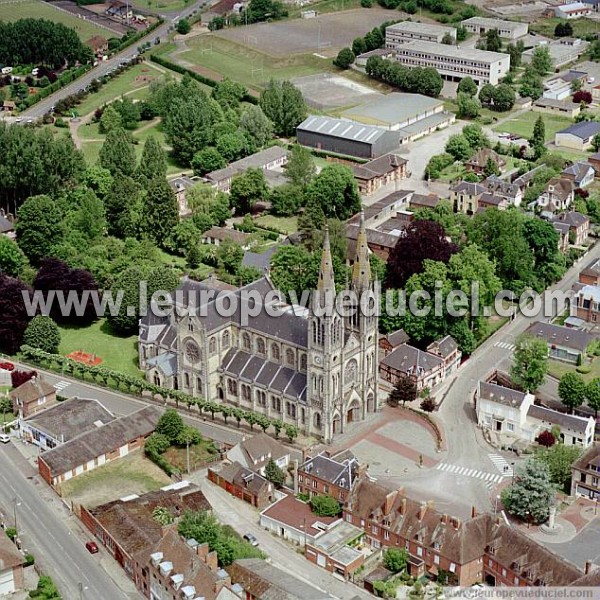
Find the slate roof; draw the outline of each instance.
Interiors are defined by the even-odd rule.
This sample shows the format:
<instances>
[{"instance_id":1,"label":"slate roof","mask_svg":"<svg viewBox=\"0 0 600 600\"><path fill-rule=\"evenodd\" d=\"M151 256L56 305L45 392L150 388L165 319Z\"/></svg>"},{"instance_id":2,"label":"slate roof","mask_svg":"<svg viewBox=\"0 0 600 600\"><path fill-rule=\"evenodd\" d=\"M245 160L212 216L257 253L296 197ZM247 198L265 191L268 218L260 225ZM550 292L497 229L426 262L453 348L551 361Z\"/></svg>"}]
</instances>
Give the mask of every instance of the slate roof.
<instances>
[{"instance_id":1,"label":"slate roof","mask_svg":"<svg viewBox=\"0 0 600 600\"><path fill-rule=\"evenodd\" d=\"M289 455L289 451L282 443L265 433L259 433L243 441L239 444L242 451L246 454L250 464L259 469L271 459L277 460L285 456ZM259 460L263 457L267 458L262 462Z\"/></svg>"},{"instance_id":2,"label":"slate roof","mask_svg":"<svg viewBox=\"0 0 600 600\"><path fill-rule=\"evenodd\" d=\"M508 204L508 199L504 196L497 195L493 193L487 192L480 196L479 201L480 206L482 204L490 206L499 207L504 204Z\"/></svg>"},{"instance_id":3,"label":"slate roof","mask_svg":"<svg viewBox=\"0 0 600 600\"><path fill-rule=\"evenodd\" d=\"M518 391L500 385L481 381L479 384L479 398L487 400L510 407L516 408L520 408L527 395L523 392Z\"/></svg>"},{"instance_id":4,"label":"slate roof","mask_svg":"<svg viewBox=\"0 0 600 600\"><path fill-rule=\"evenodd\" d=\"M585 215L576 211L569 211L559 214L556 218L556 220L565 223L570 227L577 228L584 225L589 222L589 218Z\"/></svg>"},{"instance_id":5,"label":"slate roof","mask_svg":"<svg viewBox=\"0 0 600 600\"><path fill-rule=\"evenodd\" d=\"M25 563L24 555L20 552L10 538L2 532L0 539L0 572L4 573L6 571Z\"/></svg>"},{"instance_id":6,"label":"slate roof","mask_svg":"<svg viewBox=\"0 0 600 600\"><path fill-rule=\"evenodd\" d=\"M490 158L494 162L501 168L506 165L506 160L503 158L493 150L489 148L481 148L464 164L471 166L484 168Z\"/></svg>"},{"instance_id":7,"label":"slate roof","mask_svg":"<svg viewBox=\"0 0 600 600\"><path fill-rule=\"evenodd\" d=\"M272 484L265 478L256 472L243 466L238 462L234 462L230 464L224 464L218 471L218 475L227 482L246 489L254 495L258 495L270 489Z\"/></svg>"},{"instance_id":8,"label":"slate roof","mask_svg":"<svg viewBox=\"0 0 600 600\"><path fill-rule=\"evenodd\" d=\"M535 405L531 405L528 410L527 416L553 424L559 425L563 430L566 429L580 433L583 435L586 431L590 423L589 418L566 414L546 407Z\"/></svg>"},{"instance_id":9,"label":"slate roof","mask_svg":"<svg viewBox=\"0 0 600 600\"><path fill-rule=\"evenodd\" d=\"M481 183L487 188L489 192L497 196L503 196L507 198L514 199L518 194L520 189L518 185L502 179L492 174Z\"/></svg>"},{"instance_id":10,"label":"slate roof","mask_svg":"<svg viewBox=\"0 0 600 600\"><path fill-rule=\"evenodd\" d=\"M588 162L578 161L567 167L562 171L562 174L565 175L573 176L575 182L578 183L582 181L589 173L590 169L595 172L592 165L591 166Z\"/></svg>"},{"instance_id":11,"label":"slate roof","mask_svg":"<svg viewBox=\"0 0 600 600\"><path fill-rule=\"evenodd\" d=\"M558 132L558 134L570 134L581 139L593 138L593 136L600 132L600 123L595 121L581 121L583 122L576 123Z\"/></svg>"},{"instance_id":12,"label":"slate roof","mask_svg":"<svg viewBox=\"0 0 600 600\"><path fill-rule=\"evenodd\" d=\"M49 396L56 393L56 389L50 384L45 381L39 376L34 376L20 386L10 392L11 399L15 400L17 399L26 405L36 401L45 396Z\"/></svg>"},{"instance_id":13,"label":"slate roof","mask_svg":"<svg viewBox=\"0 0 600 600\"><path fill-rule=\"evenodd\" d=\"M396 348L388 355L382 359L381 364L406 374L414 374L427 373L439 367L443 364L443 359L428 352L423 351L407 344L402 344Z\"/></svg>"},{"instance_id":14,"label":"slate roof","mask_svg":"<svg viewBox=\"0 0 600 600\"><path fill-rule=\"evenodd\" d=\"M4 216L0 214L0 233L8 233L14 230L14 224L8 219Z\"/></svg>"},{"instance_id":15,"label":"slate roof","mask_svg":"<svg viewBox=\"0 0 600 600\"><path fill-rule=\"evenodd\" d=\"M162 413L159 408L152 406L147 406L131 414L112 421L103 426L82 434L72 439L68 442L41 454L39 459L44 461L49 468L53 478L65 473L98 457L115 450L135 439L142 436L147 436L153 432Z\"/></svg>"},{"instance_id":16,"label":"slate roof","mask_svg":"<svg viewBox=\"0 0 600 600\"><path fill-rule=\"evenodd\" d=\"M146 364L150 366L155 366L160 369L163 374L168 377L175 375L177 372L177 355L172 352L165 352L154 357L147 359Z\"/></svg>"},{"instance_id":17,"label":"slate roof","mask_svg":"<svg viewBox=\"0 0 600 600\"><path fill-rule=\"evenodd\" d=\"M590 343L595 340L595 336L583 331L543 322L535 322L525 332L526 335L533 336L542 339L548 343L562 346L580 352L584 352Z\"/></svg>"},{"instance_id":18,"label":"slate roof","mask_svg":"<svg viewBox=\"0 0 600 600\"><path fill-rule=\"evenodd\" d=\"M324 453L321 453L311 458L309 458L300 466L299 470L313 476L321 479L346 490L350 490L356 478L358 470L358 462L352 453L349 457L338 458L329 456Z\"/></svg>"},{"instance_id":19,"label":"slate roof","mask_svg":"<svg viewBox=\"0 0 600 600\"><path fill-rule=\"evenodd\" d=\"M600 277L600 259L595 259L587 264L581 272L580 274L587 275L593 277Z\"/></svg>"},{"instance_id":20,"label":"slate roof","mask_svg":"<svg viewBox=\"0 0 600 600\"><path fill-rule=\"evenodd\" d=\"M356 179L369 180L384 176L391 172L397 167L407 163L408 161L400 156L395 154L386 154L361 165L353 165L352 170Z\"/></svg>"},{"instance_id":21,"label":"slate roof","mask_svg":"<svg viewBox=\"0 0 600 600\"><path fill-rule=\"evenodd\" d=\"M409 341L410 338L403 328L398 330L390 333L384 336L390 344L394 347L398 346L405 343Z\"/></svg>"},{"instance_id":22,"label":"slate roof","mask_svg":"<svg viewBox=\"0 0 600 600\"><path fill-rule=\"evenodd\" d=\"M450 191L458 193L463 193L469 195L478 195L482 194L486 192L486 188L481 185L477 183L462 181L450 187Z\"/></svg>"},{"instance_id":23,"label":"slate roof","mask_svg":"<svg viewBox=\"0 0 600 600\"><path fill-rule=\"evenodd\" d=\"M234 176L245 171L250 168L256 168L265 169L271 163L287 156L287 150L280 146L275 145L237 161L233 162L223 169L216 170L209 173L205 176L207 180L216 183L230 179Z\"/></svg>"},{"instance_id":24,"label":"slate roof","mask_svg":"<svg viewBox=\"0 0 600 600\"><path fill-rule=\"evenodd\" d=\"M228 240L241 245L246 244L251 236L251 234L231 228L221 227L215 226L203 233L200 239L214 239L222 241Z\"/></svg>"},{"instance_id":25,"label":"slate roof","mask_svg":"<svg viewBox=\"0 0 600 600\"><path fill-rule=\"evenodd\" d=\"M582 470L589 470L589 466L592 465L600 468L600 444L594 444L589 448L573 463L572 467Z\"/></svg>"},{"instance_id":26,"label":"slate roof","mask_svg":"<svg viewBox=\"0 0 600 600\"><path fill-rule=\"evenodd\" d=\"M427 195L415 193L412 196L409 202L411 208L434 208L438 205L440 201L440 197L435 194L431 194Z\"/></svg>"},{"instance_id":27,"label":"slate roof","mask_svg":"<svg viewBox=\"0 0 600 600\"><path fill-rule=\"evenodd\" d=\"M435 341L427 347L427 351L436 353L445 358L451 355L458 349L458 345L455 339L451 335L447 335L441 339Z\"/></svg>"},{"instance_id":28,"label":"slate roof","mask_svg":"<svg viewBox=\"0 0 600 600\"><path fill-rule=\"evenodd\" d=\"M545 189L545 193L558 198L562 202L566 201L573 192L574 191L573 180L557 177L553 177L547 182Z\"/></svg>"},{"instance_id":29,"label":"slate roof","mask_svg":"<svg viewBox=\"0 0 600 600\"><path fill-rule=\"evenodd\" d=\"M272 246L264 252L260 253L249 251L245 251L242 262L242 266L247 267L253 267L259 269L261 273L270 268L271 257L276 253L280 246Z\"/></svg>"},{"instance_id":30,"label":"slate roof","mask_svg":"<svg viewBox=\"0 0 600 600\"><path fill-rule=\"evenodd\" d=\"M368 244L372 244L384 247L385 248L391 249L395 247L398 241L398 236L376 230L371 228L366 228ZM346 228L346 235L349 240L356 241L358 237L359 229L359 225L348 225Z\"/></svg>"}]
</instances>

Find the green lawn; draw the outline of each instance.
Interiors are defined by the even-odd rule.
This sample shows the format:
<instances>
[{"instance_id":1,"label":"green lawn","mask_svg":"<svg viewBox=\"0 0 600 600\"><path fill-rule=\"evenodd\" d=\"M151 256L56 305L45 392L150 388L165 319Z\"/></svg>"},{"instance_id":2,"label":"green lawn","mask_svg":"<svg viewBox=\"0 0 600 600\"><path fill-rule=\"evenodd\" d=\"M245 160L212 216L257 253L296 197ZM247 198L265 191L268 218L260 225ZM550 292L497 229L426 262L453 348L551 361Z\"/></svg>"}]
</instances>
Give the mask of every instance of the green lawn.
<instances>
[{"instance_id":1,"label":"green lawn","mask_svg":"<svg viewBox=\"0 0 600 600\"><path fill-rule=\"evenodd\" d=\"M588 34L593 36L599 31L597 22L586 18L577 19L569 21L573 28L573 37L586 37ZM530 24L530 31L532 31L548 37L554 37L554 31L557 24L566 22L558 18L545 18L536 20L535 22Z\"/></svg>"},{"instance_id":2,"label":"green lawn","mask_svg":"<svg viewBox=\"0 0 600 600\"><path fill-rule=\"evenodd\" d=\"M161 12L178 11L190 4L191 0L132 0L133 7L138 7L152 11Z\"/></svg>"},{"instance_id":3,"label":"green lawn","mask_svg":"<svg viewBox=\"0 0 600 600\"><path fill-rule=\"evenodd\" d=\"M213 442L209 440L204 440L199 444L189 447L189 456L190 472L196 471L204 466L208 460L214 457L215 453L215 448ZM187 468L187 449L184 447L171 446L163 455L167 461L181 472L186 472Z\"/></svg>"},{"instance_id":4,"label":"green lawn","mask_svg":"<svg viewBox=\"0 0 600 600\"><path fill-rule=\"evenodd\" d=\"M300 17L302 10L316 10L320 14L330 13L353 9L361 8L360 0L322 0L310 4L310 6L295 8L290 8L289 13L289 18L295 18ZM375 2L373 6L378 6Z\"/></svg>"},{"instance_id":5,"label":"green lawn","mask_svg":"<svg viewBox=\"0 0 600 600\"><path fill-rule=\"evenodd\" d=\"M11 22L26 18L45 19L55 22L61 23L75 30L79 36L84 42L95 35L99 35L106 38L111 37L120 37L118 33L113 33L88 21L83 20L78 18L74 15L55 8L49 3L34 0L32 1L10 2L4 2L0 3L0 21Z\"/></svg>"},{"instance_id":6,"label":"green lawn","mask_svg":"<svg viewBox=\"0 0 600 600\"><path fill-rule=\"evenodd\" d=\"M78 350L93 354L102 359L102 366L111 369L132 375L142 377L138 366L137 335L123 336L115 334L105 319L100 319L86 327L59 326L61 335L61 343L59 349L60 355L65 355Z\"/></svg>"},{"instance_id":7,"label":"green lawn","mask_svg":"<svg viewBox=\"0 0 600 600\"><path fill-rule=\"evenodd\" d=\"M572 364L561 361L549 359L548 373L557 379L560 379L566 372L576 372L576 367ZM594 357L590 363L587 359L584 364L587 366L591 366L591 370L589 373L581 374L583 378L587 383L594 379L600 377L600 357Z\"/></svg>"},{"instance_id":8,"label":"green lawn","mask_svg":"<svg viewBox=\"0 0 600 600\"><path fill-rule=\"evenodd\" d=\"M450 183L460 178L463 178L468 172L467 170L461 162L455 162L441 171L440 176L437 181ZM519 161L511 157L503 156L507 162L506 171L510 171Z\"/></svg>"},{"instance_id":9,"label":"green lawn","mask_svg":"<svg viewBox=\"0 0 600 600\"><path fill-rule=\"evenodd\" d=\"M546 141L553 140L556 132L574 123L571 119L529 111L522 114L518 115L511 119L493 127L492 130L498 133L509 133L523 137L527 139L531 137L536 119L541 115L545 123Z\"/></svg>"},{"instance_id":10,"label":"green lawn","mask_svg":"<svg viewBox=\"0 0 600 600\"><path fill-rule=\"evenodd\" d=\"M276 228L283 233L291 234L297 231L297 217L278 217L271 215L264 215L255 219L256 224Z\"/></svg>"}]
</instances>

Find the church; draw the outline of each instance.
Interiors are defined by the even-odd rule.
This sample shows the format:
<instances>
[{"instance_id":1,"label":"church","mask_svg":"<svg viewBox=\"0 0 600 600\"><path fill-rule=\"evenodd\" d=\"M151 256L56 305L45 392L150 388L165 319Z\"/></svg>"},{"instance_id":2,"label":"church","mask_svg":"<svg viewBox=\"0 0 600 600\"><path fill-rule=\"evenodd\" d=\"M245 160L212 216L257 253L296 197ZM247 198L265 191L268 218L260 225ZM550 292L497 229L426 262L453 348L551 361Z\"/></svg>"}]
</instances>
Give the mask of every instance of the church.
<instances>
[{"instance_id":1,"label":"church","mask_svg":"<svg viewBox=\"0 0 600 600\"><path fill-rule=\"evenodd\" d=\"M197 282L185 279L174 295L174 305L168 316L157 316L151 311L139 321L139 364L148 380L163 387L181 390L191 395L257 412L296 425L304 435L317 437L328 443L354 423L379 410L378 379L378 316L365 316L358 310L346 318L333 311L316 311L311 303L308 308L286 305L277 307L282 316L270 316L264 307L258 315L243 323L242 314L243 292L258 292L263 299L276 288L267 275L240 289L218 283L219 296L235 296L237 308L231 316L223 316L219 307L229 303L212 299L200 306L192 305L215 285L211 281ZM370 267L364 216L361 217L350 289L359 295L375 289ZM323 298L336 293L329 235L326 230L316 294Z\"/></svg>"}]
</instances>

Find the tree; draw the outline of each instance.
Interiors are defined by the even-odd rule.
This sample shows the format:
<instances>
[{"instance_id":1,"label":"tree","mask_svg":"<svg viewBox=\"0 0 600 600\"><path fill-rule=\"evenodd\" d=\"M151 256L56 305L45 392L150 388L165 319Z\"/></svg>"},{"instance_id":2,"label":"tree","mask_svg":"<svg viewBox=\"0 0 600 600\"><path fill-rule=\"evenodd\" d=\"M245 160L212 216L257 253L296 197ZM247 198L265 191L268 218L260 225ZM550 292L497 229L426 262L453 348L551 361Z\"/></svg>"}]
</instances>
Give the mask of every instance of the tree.
<instances>
[{"instance_id":1,"label":"tree","mask_svg":"<svg viewBox=\"0 0 600 600\"><path fill-rule=\"evenodd\" d=\"M511 110L516 100L515 92L511 86L505 83L503 83L496 86L493 93L492 98L493 103L492 108L496 111L502 112Z\"/></svg>"},{"instance_id":2,"label":"tree","mask_svg":"<svg viewBox=\"0 0 600 600\"><path fill-rule=\"evenodd\" d=\"M16 242L4 235L0 235L0 273L3 273L13 277L19 276L27 263L27 258Z\"/></svg>"},{"instance_id":3,"label":"tree","mask_svg":"<svg viewBox=\"0 0 600 600\"><path fill-rule=\"evenodd\" d=\"M321 495L316 495L311 498L309 502L312 512L316 515L322 517L335 517L339 515L341 510L341 505L336 499L328 495L319 496Z\"/></svg>"},{"instance_id":4,"label":"tree","mask_svg":"<svg viewBox=\"0 0 600 600\"><path fill-rule=\"evenodd\" d=\"M31 317L27 313L23 297L24 292L31 293L31 289L18 279L14 279L4 274L0 274L0 315L2 315L2 319L0 319L0 351L6 354L16 354L21 346L24 333Z\"/></svg>"},{"instance_id":5,"label":"tree","mask_svg":"<svg viewBox=\"0 0 600 600\"><path fill-rule=\"evenodd\" d=\"M534 101L538 99L542 96L544 90L542 78L536 70L531 65L527 65L523 74L520 80L520 85L519 94L523 97L531 97Z\"/></svg>"},{"instance_id":6,"label":"tree","mask_svg":"<svg viewBox=\"0 0 600 600\"><path fill-rule=\"evenodd\" d=\"M473 151L490 146L490 142L479 124L474 123L463 126L462 135L467 141L470 147Z\"/></svg>"},{"instance_id":7,"label":"tree","mask_svg":"<svg viewBox=\"0 0 600 600\"><path fill-rule=\"evenodd\" d=\"M238 215L249 213L257 202L266 198L268 193L267 183L262 169L254 168L249 168L244 173L234 176L231 186L230 192L231 202L234 207Z\"/></svg>"},{"instance_id":8,"label":"tree","mask_svg":"<svg viewBox=\"0 0 600 600\"><path fill-rule=\"evenodd\" d=\"M464 93L460 93L457 95L458 117L463 118L474 119L478 117L481 109L481 103L476 97L472 97Z\"/></svg>"},{"instance_id":9,"label":"tree","mask_svg":"<svg viewBox=\"0 0 600 600\"><path fill-rule=\"evenodd\" d=\"M549 510L554 498L555 490L550 480L549 469L545 463L534 459L529 459L524 465L518 468L514 484L502 491L502 502L508 512L521 520L537 524L545 522L549 515Z\"/></svg>"},{"instance_id":10,"label":"tree","mask_svg":"<svg viewBox=\"0 0 600 600\"><path fill-rule=\"evenodd\" d=\"M130 98L124 97L119 100L114 101L111 105L117 111L120 116L121 124L122 127L128 130L132 130L136 128L138 123L140 120L140 109L138 104L133 102Z\"/></svg>"},{"instance_id":11,"label":"tree","mask_svg":"<svg viewBox=\"0 0 600 600\"><path fill-rule=\"evenodd\" d=\"M535 122L531 139L529 141L530 145L535 149L539 147L544 147L546 138L545 128L545 124L544 120L540 114Z\"/></svg>"},{"instance_id":12,"label":"tree","mask_svg":"<svg viewBox=\"0 0 600 600\"><path fill-rule=\"evenodd\" d=\"M286 176L294 185L303 187L308 185L313 179L316 173L316 168L313 157L308 149L297 144L292 146L288 157L288 161L284 167Z\"/></svg>"},{"instance_id":13,"label":"tree","mask_svg":"<svg viewBox=\"0 0 600 600\"><path fill-rule=\"evenodd\" d=\"M586 384L582 376L578 373L572 371L564 374L560 379L558 387L558 393L560 398L564 405L571 409L571 413L573 413L574 409L582 405L585 399L587 389Z\"/></svg>"},{"instance_id":14,"label":"tree","mask_svg":"<svg viewBox=\"0 0 600 600\"><path fill-rule=\"evenodd\" d=\"M11 373L11 385L14 390L28 381L33 377L37 375L36 371L32 371L26 372L28 371L13 370Z\"/></svg>"},{"instance_id":15,"label":"tree","mask_svg":"<svg viewBox=\"0 0 600 600\"><path fill-rule=\"evenodd\" d=\"M446 232L440 224L433 221L417 220L410 223L405 231L405 235L400 237L394 248L390 252L387 263L387 277L384 285L388 288L401 289L411 276L422 271L424 261L428 259L445 263L449 261L451 256L458 251L457 246L446 239Z\"/></svg>"},{"instance_id":16,"label":"tree","mask_svg":"<svg viewBox=\"0 0 600 600\"><path fill-rule=\"evenodd\" d=\"M408 552L403 548L387 548L383 555L383 561L386 568L393 573L399 573L405 571L408 561Z\"/></svg>"},{"instance_id":17,"label":"tree","mask_svg":"<svg viewBox=\"0 0 600 600\"><path fill-rule=\"evenodd\" d=\"M388 398L388 403L396 408L401 401L404 406L407 402L410 402L416 399L417 391L417 386L412 378L402 375L404 376L400 376Z\"/></svg>"},{"instance_id":18,"label":"tree","mask_svg":"<svg viewBox=\"0 0 600 600\"><path fill-rule=\"evenodd\" d=\"M156 177L149 183L147 193L145 197L143 211L141 217L141 230L145 232L149 239L153 240L157 245L162 246L177 223L179 217L177 200L174 193L167 181L161 177Z\"/></svg>"},{"instance_id":19,"label":"tree","mask_svg":"<svg viewBox=\"0 0 600 600\"><path fill-rule=\"evenodd\" d=\"M51 247L61 241L64 235L62 213L54 202L49 196L41 195L28 198L19 209L17 214L18 218L15 225L19 247L33 264L38 264L41 259L49 255Z\"/></svg>"},{"instance_id":20,"label":"tree","mask_svg":"<svg viewBox=\"0 0 600 600\"><path fill-rule=\"evenodd\" d=\"M351 48L346 47L340 50L336 58L334 59L333 64L338 67L342 69L347 69L353 64L355 60L355 56Z\"/></svg>"},{"instance_id":21,"label":"tree","mask_svg":"<svg viewBox=\"0 0 600 600\"><path fill-rule=\"evenodd\" d=\"M247 93L247 89L243 85L228 78L225 78L218 82L213 91L213 97L224 110L229 109L236 109L244 97Z\"/></svg>"},{"instance_id":22,"label":"tree","mask_svg":"<svg viewBox=\"0 0 600 600\"><path fill-rule=\"evenodd\" d=\"M542 340L531 336L521 335L516 339L516 346L513 356L513 365L510 372L512 381L523 391L535 392L544 382L548 364L548 351L546 343Z\"/></svg>"},{"instance_id":23,"label":"tree","mask_svg":"<svg viewBox=\"0 0 600 600\"><path fill-rule=\"evenodd\" d=\"M555 37L569 37L573 35L573 28L570 22L559 22L556 26L554 32Z\"/></svg>"},{"instance_id":24,"label":"tree","mask_svg":"<svg viewBox=\"0 0 600 600\"><path fill-rule=\"evenodd\" d=\"M186 447L196 445L202 443L203 438L200 432L195 428L191 426L184 425L183 429L179 432L175 441L176 444L181 447Z\"/></svg>"},{"instance_id":25,"label":"tree","mask_svg":"<svg viewBox=\"0 0 600 600\"><path fill-rule=\"evenodd\" d=\"M99 164L110 172L113 177L120 175L125 176L132 176L136 168L136 160L135 151L129 134L120 126L109 131L99 153Z\"/></svg>"},{"instance_id":26,"label":"tree","mask_svg":"<svg viewBox=\"0 0 600 600\"><path fill-rule=\"evenodd\" d=\"M154 178L166 178L167 170L166 158L165 153L160 144L155 136L149 136L145 142L139 166L136 173L136 177L145 188Z\"/></svg>"},{"instance_id":27,"label":"tree","mask_svg":"<svg viewBox=\"0 0 600 600\"><path fill-rule=\"evenodd\" d=\"M113 106L109 104L109 105L105 107L102 113L99 124L99 132L102 134L106 134L111 131L122 126L121 116Z\"/></svg>"},{"instance_id":28,"label":"tree","mask_svg":"<svg viewBox=\"0 0 600 600\"><path fill-rule=\"evenodd\" d=\"M551 482L565 490L570 487L569 483L571 478L571 465L578 459L582 452L581 446L568 446L562 443L558 443L537 452L535 458L543 463L547 466L549 473Z\"/></svg>"},{"instance_id":29,"label":"tree","mask_svg":"<svg viewBox=\"0 0 600 600\"><path fill-rule=\"evenodd\" d=\"M445 147L445 152L453 156L455 160L464 162L470 158L473 152L473 151L468 141L463 134L453 134L448 140Z\"/></svg>"},{"instance_id":30,"label":"tree","mask_svg":"<svg viewBox=\"0 0 600 600\"><path fill-rule=\"evenodd\" d=\"M140 296L140 282L146 280L145 273L138 267L133 266L126 269L116 277L110 291L115 299L119 293L122 295L122 301L118 313L109 315L108 319L113 328L120 332L129 333L136 331L138 328ZM134 307L133 314L128 314L127 307Z\"/></svg>"},{"instance_id":31,"label":"tree","mask_svg":"<svg viewBox=\"0 0 600 600\"><path fill-rule=\"evenodd\" d=\"M484 175L486 178L492 176L492 175L499 176L501 172L498 164L494 161L492 157L489 157L484 168Z\"/></svg>"},{"instance_id":32,"label":"tree","mask_svg":"<svg viewBox=\"0 0 600 600\"><path fill-rule=\"evenodd\" d=\"M191 30L191 25L189 19L185 18L181 18L178 22L177 24L177 28L176 29L178 34L183 35L187 35Z\"/></svg>"},{"instance_id":33,"label":"tree","mask_svg":"<svg viewBox=\"0 0 600 600\"><path fill-rule=\"evenodd\" d=\"M79 193L74 194L79 205L78 209L73 214L73 223L78 231L82 233L90 241L95 241L106 233L107 225L104 202L90 189L84 191L78 190Z\"/></svg>"},{"instance_id":34,"label":"tree","mask_svg":"<svg viewBox=\"0 0 600 600\"><path fill-rule=\"evenodd\" d=\"M271 79L266 88L261 92L259 104L266 116L273 122L275 133L281 136L294 136L296 128L307 116L307 109L301 91L288 81L282 81Z\"/></svg>"},{"instance_id":35,"label":"tree","mask_svg":"<svg viewBox=\"0 0 600 600\"><path fill-rule=\"evenodd\" d=\"M196 153L193 157L191 164L195 175L203 176L210 172L226 167L227 162L215 147L208 146Z\"/></svg>"},{"instance_id":36,"label":"tree","mask_svg":"<svg viewBox=\"0 0 600 600\"><path fill-rule=\"evenodd\" d=\"M545 75L553 70L553 64L549 49L547 45L539 45L534 50L531 58L530 65L537 74L541 76Z\"/></svg>"},{"instance_id":37,"label":"tree","mask_svg":"<svg viewBox=\"0 0 600 600\"><path fill-rule=\"evenodd\" d=\"M552 432L548 430L543 430L538 436L536 440L538 444L542 446L547 448L552 446L556 443L556 439L552 433Z\"/></svg>"},{"instance_id":38,"label":"tree","mask_svg":"<svg viewBox=\"0 0 600 600\"><path fill-rule=\"evenodd\" d=\"M360 211L361 200L357 184L352 172L347 166L339 164L325 166L306 188L307 203L311 201L319 203L325 216L345 220Z\"/></svg>"},{"instance_id":39,"label":"tree","mask_svg":"<svg viewBox=\"0 0 600 600\"><path fill-rule=\"evenodd\" d=\"M181 416L175 409L169 408L162 414L157 423L155 430L157 434L161 434L165 436L171 444L176 444L178 437L184 429L185 425Z\"/></svg>"},{"instance_id":40,"label":"tree","mask_svg":"<svg viewBox=\"0 0 600 600\"><path fill-rule=\"evenodd\" d=\"M48 316L38 315L30 321L24 333L23 339L23 343L32 347L40 349L51 354L58 354L61 338L59 329L55 322Z\"/></svg>"},{"instance_id":41,"label":"tree","mask_svg":"<svg viewBox=\"0 0 600 600\"><path fill-rule=\"evenodd\" d=\"M600 133L594 135L591 142L595 152L596 152L600 151Z\"/></svg>"},{"instance_id":42,"label":"tree","mask_svg":"<svg viewBox=\"0 0 600 600\"><path fill-rule=\"evenodd\" d=\"M474 80L469 76L462 78L457 87L457 93L463 93L471 97L477 96L478 87Z\"/></svg>"},{"instance_id":43,"label":"tree","mask_svg":"<svg viewBox=\"0 0 600 600\"><path fill-rule=\"evenodd\" d=\"M272 189L270 193L271 211L274 215L283 216L291 216L297 213L304 199L303 190L299 186L291 184L285 184Z\"/></svg>"},{"instance_id":44,"label":"tree","mask_svg":"<svg viewBox=\"0 0 600 600\"><path fill-rule=\"evenodd\" d=\"M581 90L577 90L573 95L573 102L579 104L583 104L587 105L592 103L592 95L589 91Z\"/></svg>"},{"instance_id":45,"label":"tree","mask_svg":"<svg viewBox=\"0 0 600 600\"><path fill-rule=\"evenodd\" d=\"M441 41L442 44L449 45L454 45L455 41L454 37L450 32L446 32L443 37Z\"/></svg>"},{"instance_id":46,"label":"tree","mask_svg":"<svg viewBox=\"0 0 600 600\"><path fill-rule=\"evenodd\" d=\"M174 517L167 507L160 506L156 506L152 512L152 519L161 525L166 526L171 524L175 521Z\"/></svg>"},{"instance_id":47,"label":"tree","mask_svg":"<svg viewBox=\"0 0 600 600\"><path fill-rule=\"evenodd\" d=\"M273 483L277 488L281 488L285 482L285 475L283 471L275 462L272 458L271 458L265 467L265 478Z\"/></svg>"},{"instance_id":48,"label":"tree","mask_svg":"<svg viewBox=\"0 0 600 600\"><path fill-rule=\"evenodd\" d=\"M499 33L497 29L491 29L486 32L484 36L485 50L493 52L500 52L502 48L502 41L500 37Z\"/></svg>"},{"instance_id":49,"label":"tree","mask_svg":"<svg viewBox=\"0 0 600 600\"><path fill-rule=\"evenodd\" d=\"M298 294L301 294L303 290L308 290L315 289L320 265L320 257L315 253L311 253L302 246L281 246L271 258L270 276L277 289L286 294L293 290Z\"/></svg>"},{"instance_id":50,"label":"tree","mask_svg":"<svg viewBox=\"0 0 600 600\"><path fill-rule=\"evenodd\" d=\"M510 57L510 66L511 72L521 66L522 60L522 55L524 48L523 42L519 40L516 44L509 43L506 48L506 53L508 53Z\"/></svg>"},{"instance_id":51,"label":"tree","mask_svg":"<svg viewBox=\"0 0 600 600\"><path fill-rule=\"evenodd\" d=\"M483 106L491 106L493 101L494 87L492 84L488 83L482 86L479 92L479 97L478 95L480 101Z\"/></svg>"},{"instance_id":52,"label":"tree","mask_svg":"<svg viewBox=\"0 0 600 600\"><path fill-rule=\"evenodd\" d=\"M600 409L600 378L595 378L587 384L585 393L587 404L591 408L595 411L595 418L597 418L598 412Z\"/></svg>"},{"instance_id":53,"label":"tree","mask_svg":"<svg viewBox=\"0 0 600 600\"><path fill-rule=\"evenodd\" d=\"M131 177L118 174L114 179L109 192L104 201L108 225L108 231L110 235L125 238L132 238L137 237L139 230L140 214L142 207L142 191L138 183Z\"/></svg>"},{"instance_id":54,"label":"tree","mask_svg":"<svg viewBox=\"0 0 600 600\"><path fill-rule=\"evenodd\" d=\"M253 149L258 149L264 147L271 138L273 133L273 125L258 105L249 105L242 113L240 117L240 131L251 144Z\"/></svg>"}]
</instances>

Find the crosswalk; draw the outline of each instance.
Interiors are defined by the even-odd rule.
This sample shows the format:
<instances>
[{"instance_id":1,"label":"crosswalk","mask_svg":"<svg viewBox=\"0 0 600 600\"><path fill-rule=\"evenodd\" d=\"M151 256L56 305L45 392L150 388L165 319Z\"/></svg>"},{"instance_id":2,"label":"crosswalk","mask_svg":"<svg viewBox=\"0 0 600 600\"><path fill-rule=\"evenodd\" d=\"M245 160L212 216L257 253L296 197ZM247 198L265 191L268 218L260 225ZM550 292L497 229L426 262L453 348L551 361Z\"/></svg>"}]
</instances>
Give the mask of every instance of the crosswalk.
<instances>
[{"instance_id":1,"label":"crosswalk","mask_svg":"<svg viewBox=\"0 0 600 600\"><path fill-rule=\"evenodd\" d=\"M459 476L469 477L481 480L489 489L493 488L503 480L502 476L467 467L462 467L458 465L454 465L443 462L439 462L435 469Z\"/></svg>"},{"instance_id":2,"label":"crosswalk","mask_svg":"<svg viewBox=\"0 0 600 600\"><path fill-rule=\"evenodd\" d=\"M516 348L515 344L513 344L506 342L499 341L494 344L494 346L512 351Z\"/></svg>"},{"instance_id":3,"label":"crosswalk","mask_svg":"<svg viewBox=\"0 0 600 600\"><path fill-rule=\"evenodd\" d=\"M62 380L58 382L52 386L58 391L56 392L61 392L68 387L71 383L67 381Z\"/></svg>"},{"instance_id":4,"label":"crosswalk","mask_svg":"<svg viewBox=\"0 0 600 600\"><path fill-rule=\"evenodd\" d=\"M495 454L488 454L489 458L494 465L503 476L508 477L512 477L513 473L513 470L511 466L508 462L503 456Z\"/></svg>"}]
</instances>

